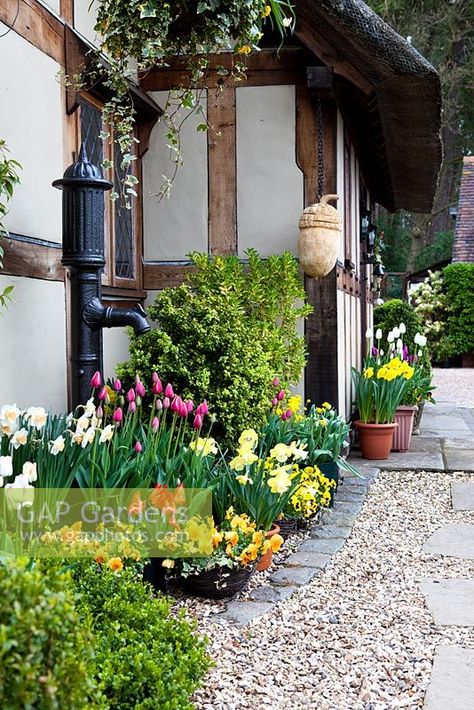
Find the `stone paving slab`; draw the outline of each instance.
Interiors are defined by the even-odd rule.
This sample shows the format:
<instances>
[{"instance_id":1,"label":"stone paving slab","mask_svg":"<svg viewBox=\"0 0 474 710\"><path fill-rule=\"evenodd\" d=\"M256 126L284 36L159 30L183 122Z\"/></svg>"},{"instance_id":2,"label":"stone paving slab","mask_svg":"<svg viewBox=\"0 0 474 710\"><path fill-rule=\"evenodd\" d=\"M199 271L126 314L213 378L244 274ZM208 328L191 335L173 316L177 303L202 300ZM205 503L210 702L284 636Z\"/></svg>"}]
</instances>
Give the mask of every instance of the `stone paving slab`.
<instances>
[{"instance_id":1,"label":"stone paving slab","mask_svg":"<svg viewBox=\"0 0 474 710\"><path fill-rule=\"evenodd\" d=\"M427 554L449 556L461 559L474 559L474 525L463 523L451 523L443 526L434 532L425 543L422 550Z\"/></svg>"},{"instance_id":2,"label":"stone paving slab","mask_svg":"<svg viewBox=\"0 0 474 710\"><path fill-rule=\"evenodd\" d=\"M311 550L304 550L301 545L298 551L288 556L285 560L285 565L289 567L310 567L319 569L323 569L328 563L329 554L322 554L318 552L314 552Z\"/></svg>"},{"instance_id":3,"label":"stone paving slab","mask_svg":"<svg viewBox=\"0 0 474 710\"><path fill-rule=\"evenodd\" d=\"M318 572L318 568L308 567L291 567L286 568L281 568L277 570L270 576L270 580L273 584L299 586L304 585L310 582ZM329 554L327 562L331 561Z\"/></svg>"},{"instance_id":4,"label":"stone paving slab","mask_svg":"<svg viewBox=\"0 0 474 710\"><path fill-rule=\"evenodd\" d=\"M378 470L391 470L395 471L408 470L422 470L445 471L445 466L440 445L434 452L420 451L409 451L405 453L391 452L389 458L385 460L371 461L372 468L376 464ZM360 463L364 461L360 452L353 452L348 460L365 475L365 467Z\"/></svg>"},{"instance_id":5,"label":"stone paving slab","mask_svg":"<svg viewBox=\"0 0 474 710\"><path fill-rule=\"evenodd\" d=\"M345 538L349 537L352 531L352 527L343 527L332 525L323 526L314 528L310 533L310 538Z\"/></svg>"},{"instance_id":6,"label":"stone paving slab","mask_svg":"<svg viewBox=\"0 0 474 710\"><path fill-rule=\"evenodd\" d=\"M327 539L321 538L317 539L313 538L304 541L299 547L299 551L313 553L317 553L325 555L332 555L337 553L347 541L343 538L331 538Z\"/></svg>"},{"instance_id":7,"label":"stone paving slab","mask_svg":"<svg viewBox=\"0 0 474 710\"><path fill-rule=\"evenodd\" d=\"M269 602L237 601L230 601L224 613L213 615L212 620L217 623L228 622L232 622L239 626L246 625L257 618L272 610L274 605Z\"/></svg>"},{"instance_id":8,"label":"stone paving slab","mask_svg":"<svg viewBox=\"0 0 474 710\"><path fill-rule=\"evenodd\" d=\"M436 624L442 626L474 626L474 580L458 578L446 579L427 578L420 581L421 592L426 595L426 601L429 611L433 616Z\"/></svg>"},{"instance_id":9,"label":"stone paving slab","mask_svg":"<svg viewBox=\"0 0 474 710\"><path fill-rule=\"evenodd\" d=\"M474 706L474 650L461 648L457 646L439 646L436 651L431 679L427 691L424 704L424 710L473 710Z\"/></svg>"},{"instance_id":10,"label":"stone paving slab","mask_svg":"<svg viewBox=\"0 0 474 710\"><path fill-rule=\"evenodd\" d=\"M446 469L449 471L474 471L474 450L457 449L445 448Z\"/></svg>"},{"instance_id":11,"label":"stone paving slab","mask_svg":"<svg viewBox=\"0 0 474 710\"><path fill-rule=\"evenodd\" d=\"M474 450L474 436L468 436L470 437L447 438L443 439L443 445L445 449L455 449L470 450Z\"/></svg>"},{"instance_id":12,"label":"stone paving slab","mask_svg":"<svg viewBox=\"0 0 474 710\"><path fill-rule=\"evenodd\" d=\"M448 433L452 431L463 431L467 434L470 430L467 424L457 408L450 411L447 407L443 407L442 413L427 413L423 415L422 424L422 429L426 428L428 430L434 429L438 432L438 436L442 433Z\"/></svg>"},{"instance_id":13,"label":"stone paving slab","mask_svg":"<svg viewBox=\"0 0 474 710\"><path fill-rule=\"evenodd\" d=\"M298 589L298 587L290 585L286 586L267 585L257 588L249 594L249 599L252 601L259 601L275 603L286 599L293 595Z\"/></svg>"},{"instance_id":14,"label":"stone paving slab","mask_svg":"<svg viewBox=\"0 0 474 710\"><path fill-rule=\"evenodd\" d=\"M451 484L452 506L454 511L474 511L474 481L456 481Z\"/></svg>"}]
</instances>

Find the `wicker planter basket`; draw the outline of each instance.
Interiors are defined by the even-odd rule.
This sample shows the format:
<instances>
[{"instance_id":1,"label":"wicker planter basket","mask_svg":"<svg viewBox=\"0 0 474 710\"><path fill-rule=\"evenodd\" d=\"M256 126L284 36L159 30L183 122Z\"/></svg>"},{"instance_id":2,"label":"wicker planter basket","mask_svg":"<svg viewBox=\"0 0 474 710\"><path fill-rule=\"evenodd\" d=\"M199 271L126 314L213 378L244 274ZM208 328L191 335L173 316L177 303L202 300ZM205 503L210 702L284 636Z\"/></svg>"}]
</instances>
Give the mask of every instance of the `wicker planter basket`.
<instances>
[{"instance_id":1,"label":"wicker planter basket","mask_svg":"<svg viewBox=\"0 0 474 710\"><path fill-rule=\"evenodd\" d=\"M232 596L243 590L246 586L255 569L253 565L241 568L232 569L217 567L210 570L186 577L181 577L176 580L176 584L184 590L194 595L209 598L220 599Z\"/></svg>"},{"instance_id":2,"label":"wicker planter basket","mask_svg":"<svg viewBox=\"0 0 474 710\"><path fill-rule=\"evenodd\" d=\"M285 541L291 534L296 532L298 528L298 518L285 518L274 521L274 525L278 525L280 529L279 533Z\"/></svg>"}]
</instances>

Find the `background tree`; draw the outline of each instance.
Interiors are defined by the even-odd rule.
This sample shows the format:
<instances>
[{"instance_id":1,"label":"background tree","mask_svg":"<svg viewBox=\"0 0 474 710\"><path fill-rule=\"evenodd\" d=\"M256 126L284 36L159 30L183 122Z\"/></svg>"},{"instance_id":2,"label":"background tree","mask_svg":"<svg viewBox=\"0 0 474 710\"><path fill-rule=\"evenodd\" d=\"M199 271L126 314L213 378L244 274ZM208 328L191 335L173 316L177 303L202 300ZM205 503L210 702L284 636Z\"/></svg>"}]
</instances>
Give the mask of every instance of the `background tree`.
<instances>
[{"instance_id":1,"label":"background tree","mask_svg":"<svg viewBox=\"0 0 474 710\"><path fill-rule=\"evenodd\" d=\"M459 187L463 156L474 153L474 102L472 98L474 86L474 2L470 0L367 0L369 5L403 36L409 38L414 47L424 55L438 69L441 79L443 100L442 113L442 124L443 160L431 215L420 215L405 213L400 221L404 229L409 225L412 236L405 267L411 271L431 265L434 259L450 258L453 224L449 209L457 205ZM388 270L393 270L388 253L385 264Z\"/></svg>"}]
</instances>

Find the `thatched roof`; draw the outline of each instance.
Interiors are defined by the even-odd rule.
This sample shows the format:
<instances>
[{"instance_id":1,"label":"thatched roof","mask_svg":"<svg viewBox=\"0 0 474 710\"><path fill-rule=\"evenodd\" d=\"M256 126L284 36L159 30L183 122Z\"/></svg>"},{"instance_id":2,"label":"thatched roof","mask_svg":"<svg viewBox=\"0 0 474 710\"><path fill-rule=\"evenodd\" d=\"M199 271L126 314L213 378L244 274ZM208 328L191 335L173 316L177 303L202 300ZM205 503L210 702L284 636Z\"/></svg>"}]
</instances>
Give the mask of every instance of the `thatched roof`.
<instances>
[{"instance_id":1,"label":"thatched roof","mask_svg":"<svg viewBox=\"0 0 474 710\"><path fill-rule=\"evenodd\" d=\"M373 198L391 211L401 208L417 212L429 212L432 206L441 159L440 125L441 103L440 79L436 71L411 45L388 25L361 0L296 0L296 36L326 64L333 67L338 80L336 84L336 98L352 132L361 167Z\"/></svg>"}]
</instances>

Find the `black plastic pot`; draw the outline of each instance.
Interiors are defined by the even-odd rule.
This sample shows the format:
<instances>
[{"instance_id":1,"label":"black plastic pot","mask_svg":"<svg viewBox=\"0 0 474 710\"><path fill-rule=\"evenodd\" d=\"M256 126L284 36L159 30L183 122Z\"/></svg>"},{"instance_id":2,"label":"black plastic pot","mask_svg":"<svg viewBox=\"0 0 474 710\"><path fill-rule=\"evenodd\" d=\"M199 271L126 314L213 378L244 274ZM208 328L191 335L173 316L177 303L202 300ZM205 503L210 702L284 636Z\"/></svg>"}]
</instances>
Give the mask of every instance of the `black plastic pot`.
<instances>
[{"instance_id":1,"label":"black plastic pot","mask_svg":"<svg viewBox=\"0 0 474 710\"><path fill-rule=\"evenodd\" d=\"M148 564L144 566L143 575L144 581L149 582L157 591L166 592L168 589L166 570L162 565L164 558L151 558Z\"/></svg>"},{"instance_id":2,"label":"black plastic pot","mask_svg":"<svg viewBox=\"0 0 474 710\"><path fill-rule=\"evenodd\" d=\"M331 508L333 507L335 494L338 488L339 482L339 468L337 463L333 461L322 463L317 463L317 465L323 475L331 481L335 481L336 485L335 488L331 489L331 498L329 506Z\"/></svg>"}]
</instances>

